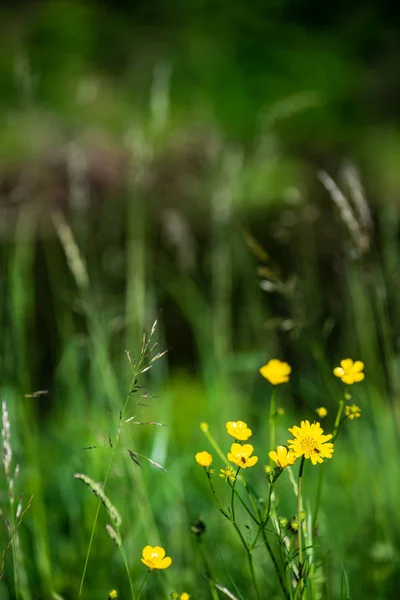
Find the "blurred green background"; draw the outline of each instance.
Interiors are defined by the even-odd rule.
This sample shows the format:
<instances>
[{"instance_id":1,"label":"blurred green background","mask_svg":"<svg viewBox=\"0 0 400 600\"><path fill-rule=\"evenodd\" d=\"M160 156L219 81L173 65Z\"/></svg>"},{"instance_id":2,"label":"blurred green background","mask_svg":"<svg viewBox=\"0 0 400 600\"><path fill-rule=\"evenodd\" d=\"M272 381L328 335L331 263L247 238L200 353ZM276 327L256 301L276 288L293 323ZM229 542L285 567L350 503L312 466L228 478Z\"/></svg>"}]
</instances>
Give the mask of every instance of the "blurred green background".
<instances>
[{"instance_id":1,"label":"blurred green background","mask_svg":"<svg viewBox=\"0 0 400 600\"><path fill-rule=\"evenodd\" d=\"M107 491L123 515L127 550L135 582L141 580L140 555L144 545L164 545L175 562L166 575L148 580L148 598L186 590L195 598L209 598L201 562L189 525L201 514L208 528L203 540L221 582L229 587L232 570L246 600L246 568L236 564L238 547L211 504L208 490L192 456L207 445L198 425L206 420L226 450L225 420L245 419L254 430L254 444L267 462L268 401L272 390L257 371L272 356L287 360L294 368L290 384L277 394L284 411L280 434L302 418L314 419L316 406L327 406L326 430L332 430L339 386L331 371L346 356L365 361L366 382L355 387L353 400L363 408L362 419L348 423L327 473L319 533L326 569L320 598L339 598L343 573L347 575L353 600L397 598L400 591L398 486L399 482L399 251L400 61L399 10L389 1L337 2L331 5L294 0L222 1L74 2L2 2L0 9L0 310L0 387L10 413L14 460L21 465L16 491L35 498L20 532L22 599L76 598L97 500L71 475L78 470L101 482L108 454L108 432L114 433L130 380L125 350L138 355L143 327L148 330L158 315L160 346L170 350L143 381L154 397L143 406L132 405L140 420L164 422L165 428L138 427L124 432L124 444L167 466L168 475L146 465L138 470L122 447ZM103 599L113 587L125 598L129 591L119 555L103 528L107 518L102 514L89 566L83 598ZM15 598L11 555L0 588L0 600ZM270 566L260 561L259 569L271 576L267 596L279 598ZM290 519L296 508L289 495L281 511ZM2 479L0 505L7 517L6 481ZM309 469L307 485L312 499L317 474ZM9 539L5 524L0 529L1 551ZM49 393L31 398L38 389Z\"/></svg>"}]
</instances>

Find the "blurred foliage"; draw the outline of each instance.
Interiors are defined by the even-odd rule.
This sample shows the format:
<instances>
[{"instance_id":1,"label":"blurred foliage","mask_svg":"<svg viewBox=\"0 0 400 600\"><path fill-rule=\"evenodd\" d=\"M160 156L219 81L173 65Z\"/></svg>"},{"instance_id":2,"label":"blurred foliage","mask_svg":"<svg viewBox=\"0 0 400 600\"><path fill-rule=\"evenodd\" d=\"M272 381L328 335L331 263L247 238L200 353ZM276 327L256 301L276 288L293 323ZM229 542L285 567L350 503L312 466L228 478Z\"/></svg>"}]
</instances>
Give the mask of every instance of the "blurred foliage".
<instances>
[{"instance_id":1,"label":"blurred foliage","mask_svg":"<svg viewBox=\"0 0 400 600\"><path fill-rule=\"evenodd\" d=\"M21 490L35 496L21 541L31 590L22 600L49 598L57 591L66 599L75 597L93 518L94 503L69 475L78 470L103 479L108 429L116 426L119 400L128 386L124 349L138 350L142 328L161 312L161 337L171 352L147 381L157 397L142 409L146 420L164 421L171 427L136 431L135 444L168 468L168 477L147 468L135 471L132 461L121 459L114 475L115 502L125 518L128 551L135 566L144 543L164 542L176 565L170 587L184 584L206 597L196 544L189 534L191 522L208 511L207 491L192 458L204 442L197 423L206 419L219 432L227 419L249 419L261 440L266 439L268 393L256 370L273 354L293 364L293 380L281 400L286 409L281 434L299 417L311 418L323 401L331 415L338 390L330 369L345 355L365 360L367 384L357 400L363 405L363 418L344 436L328 477L321 524L321 538L328 546L329 597L338 597L344 564L354 599L398 597L400 519L397 511L400 368L398 157L400 147L398 101L400 81L398 7L386 0L323 5L313 1L207 1L95 2L60 1L26 2L19 0L0 7L0 314L1 318L0 361L2 397L9 405L14 447L21 469ZM120 583L122 597L126 587L120 561L101 527L88 575L87 598L98 599ZM354 200L360 192L372 220L363 252L318 175L321 168L331 175L358 216ZM227 564L237 547L222 531L216 515L207 517L206 548L218 550L218 577L228 582ZM11 565L0 588L1 600L14 597ZM72 239L61 236L63 219L71 227ZM78 277L82 263L88 274L87 288ZM38 388L50 390L43 398L28 397ZM238 584L245 586L246 572L237 568ZM154 580L149 593L160 593L161 580ZM291 519L291 504L282 509ZM96 443L97 451L81 450Z\"/></svg>"}]
</instances>

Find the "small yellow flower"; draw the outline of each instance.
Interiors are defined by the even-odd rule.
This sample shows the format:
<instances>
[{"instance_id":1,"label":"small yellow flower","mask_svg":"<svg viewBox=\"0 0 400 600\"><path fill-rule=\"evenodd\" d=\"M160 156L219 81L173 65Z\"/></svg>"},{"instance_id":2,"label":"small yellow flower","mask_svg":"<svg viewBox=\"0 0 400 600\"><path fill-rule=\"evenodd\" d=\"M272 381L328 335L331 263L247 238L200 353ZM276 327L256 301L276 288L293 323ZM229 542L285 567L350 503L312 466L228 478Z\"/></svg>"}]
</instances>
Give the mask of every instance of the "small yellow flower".
<instances>
[{"instance_id":1,"label":"small yellow flower","mask_svg":"<svg viewBox=\"0 0 400 600\"><path fill-rule=\"evenodd\" d=\"M233 482L236 478L235 472L232 466L228 465L225 469L220 469L220 477L224 478L227 482L228 479Z\"/></svg>"},{"instance_id":2,"label":"small yellow flower","mask_svg":"<svg viewBox=\"0 0 400 600\"><path fill-rule=\"evenodd\" d=\"M151 570L156 569L167 569L171 564L173 560L169 557L165 557L165 550L161 547L158 546L154 547L148 545L143 549L141 561Z\"/></svg>"},{"instance_id":3,"label":"small yellow flower","mask_svg":"<svg viewBox=\"0 0 400 600\"><path fill-rule=\"evenodd\" d=\"M291 371L290 365L277 359L271 359L268 363L259 369L262 376L268 380L271 384L275 385L283 383L288 382Z\"/></svg>"},{"instance_id":4,"label":"small yellow flower","mask_svg":"<svg viewBox=\"0 0 400 600\"><path fill-rule=\"evenodd\" d=\"M244 468L252 467L256 464L258 460L257 456L250 457L254 450L254 448L251 444L247 444L241 445L237 443L233 443L231 447L231 452L227 454L228 459L239 467Z\"/></svg>"},{"instance_id":5,"label":"small yellow flower","mask_svg":"<svg viewBox=\"0 0 400 600\"><path fill-rule=\"evenodd\" d=\"M271 473L272 473L273 469L268 465L266 465L265 467L264 465L264 470L267 475Z\"/></svg>"},{"instance_id":6,"label":"small yellow flower","mask_svg":"<svg viewBox=\"0 0 400 600\"><path fill-rule=\"evenodd\" d=\"M311 424L307 420L301 422L301 427L295 426L288 431L296 438L293 440L288 440L289 448L295 455L297 459L303 455L306 459L310 458L314 466L317 463L322 463L324 458L331 458L334 450L333 443L326 443L332 438L332 434L327 435L323 435L323 430L318 422Z\"/></svg>"},{"instance_id":7,"label":"small yellow flower","mask_svg":"<svg viewBox=\"0 0 400 600\"><path fill-rule=\"evenodd\" d=\"M201 422L200 425L200 429L205 433L209 431L209 427L208 423L204 422Z\"/></svg>"},{"instance_id":8,"label":"small yellow flower","mask_svg":"<svg viewBox=\"0 0 400 600\"><path fill-rule=\"evenodd\" d=\"M321 408L317 408L316 411L319 417L322 418L326 417L328 413L327 409L324 407L319 407Z\"/></svg>"},{"instance_id":9,"label":"small yellow flower","mask_svg":"<svg viewBox=\"0 0 400 600\"><path fill-rule=\"evenodd\" d=\"M275 462L278 467L284 468L287 466L293 465L296 459L296 455L285 446L278 446L276 451L269 451L269 457Z\"/></svg>"},{"instance_id":10,"label":"small yellow flower","mask_svg":"<svg viewBox=\"0 0 400 600\"><path fill-rule=\"evenodd\" d=\"M228 434L238 440L242 441L246 441L252 435L252 431L248 427L245 422L241 421L233 422L231 421L226 423L226 427Z\"/></svg>"},{"instance_id":11,"label":"small yellow flower","mask_svg":"<svg viewBox=\"0 0 400 600\"><path fill-rule=\"evenodd\" d=\"M350 385L363 380L366 375L362 372L364 368L364 363L361 361L354 361L348 358L341 361L339 367L336 367L333 371L334 375L341 379L345 384Z\"/></svg>"},{"instance_id":12,"label":"small yellow flower","mask_svg":"<svg viewBox=\"0 0 400 600\"><path fill-rule=\"evenodd\" d=\"M350 419L352 419L360 417L361 413L361 408L354 404L353 405L345 407L345 415Z\"/></svg>"},{"instance_id":13,"label":"small yellow flower","mask_svg":"<svg viewBox=\"0 0 400 600\"><path fill-rule=\"evenodd\" d=\"M181 600L189 600L190 596L188 593L185 592L181 594L180 599Z\"/></svg>"},{"instance_id":14,"label":"small yellow flower","mask_svg":"<svg viewBox=\"0 0 400 600\"><path fill-rule=\"evenodd\" d=\"M109 600L114 600L116 599L118 595L116 590L114 589L109 592L109 597L108 595Z\"/></svg>"},{"instance_id":15,"label":"small yellow flower","mask_svg":"<svg viewBox=\"0 0 400 600\"><path fill-rule=\"evenodd\" d=\"M197 464L203 467L209 467L211 464L213 459L211 454L210 453L206 451L201 451L203 452L198 452L195 456L195 457Z\"/></svg>"},{"instance_id":16,"label":"small yellow flower","mask_svg":"<svg viewBox=\"0 0 400 600\"><path fill-rule=\"evenodd\" d=\"M277 415L282 416L285 414L284 408L280 407L278 407L276 411Z\"/></svg>"}]
</instances>

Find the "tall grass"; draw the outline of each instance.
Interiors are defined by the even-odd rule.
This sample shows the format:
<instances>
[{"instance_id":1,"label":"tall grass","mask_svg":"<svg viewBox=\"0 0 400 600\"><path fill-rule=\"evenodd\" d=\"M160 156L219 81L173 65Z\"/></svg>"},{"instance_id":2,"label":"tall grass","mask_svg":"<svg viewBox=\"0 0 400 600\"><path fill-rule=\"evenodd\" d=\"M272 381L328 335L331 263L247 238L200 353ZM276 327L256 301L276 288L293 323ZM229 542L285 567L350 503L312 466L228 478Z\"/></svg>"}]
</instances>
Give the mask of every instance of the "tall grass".
<instances>
[{"instance_id":1,"label":"tall grass","mask_svg":"<svg viewBox=\"0 0 400 600\"><path fill-rule=\"evenodd\" d=\"M331 373L338 360L350 356L365 361L366 384L354 391L354 402L362 407L362 418L350 423L325 475L318 521L318 543L324 550L324 574L318 598L389 598L398 595L400 517L398 513L399 386L397 272L397 217L390 206L382 207L376 220L379 236L368 230L369 248L360 250L336 208L331 209L338 249L321 262L318 234L313 223L302 223L297 238L283 250L265 234L267 250L263 262L253 256L245 240L247 194L254 190L248 180L259 168L259 156L252 157L221 143L209 160L210 183L204 189L208 218L206 242L199 246L192 272L179 269L175 261L150 245L153 224L148 201L152 160L162 144L162 119L153 118L158 124L134 139L141 170L132 177L124 208L125 214L119 278L116 285L102 271L102 255L86 260L95 237L61 214L53 211L53 238L38 240L30 213L21 212L14 238L2 244L4 272L0 308L3 317L1 394L7 402L15 438L14 451L21 468L20 485L26 496L34 499L19 529L19 545L25 559L26 581L19 577L18 598L76 598L99 501L71 477L73 473L86 473L96 482L104 480L110 450L109 439L114 440L130 376L125 350L138 357L143 328L148 329L161 308L160 338L171 351L148 373L145 385L152 391L134 411L140 421L166 423L168 427L136 427L134 434L126 429L121 443L167 467L166 474L144 463L138 468L122 446L116 450L107 490L122 516L124 548L134 587L145 575L139 559L144 545L163 545L174 559L171 569L148 578L142 597L168 597L169 592L186 590L194 597L224 597L222 587L245 599L252 597L246 564L237 559L241 542L223 524L219 515L211 512L207 485L193 458L203 441L198 423L206 420L216 431L224 428L226 421L241 419L254 423L254 445L263 446L266 464L269 439L269 392L258 374L258 367L273 355L289 361L294 368L290 385L277 401L286 413L277 420L275 438L288 439L287 429L301 416L313 420L318 405L329 409L324 429L333 430L338 385ZM106 598L110 589L117 588L121 597L129 597L129 583L123 558L106 533L107 515L99 511L81 597ZM14 566L20 564L8 553L0 586L0 598L16 598ZM175 369L174 354L181 341L176 321L188 331L194 361ZM270 560L255 557L255 570L266 579L268 597L281 597ZM291 482L284 482L280 512L290 520L298 511L291 499ZM338 286L336 300L325 296L337 291L325 282L324 267L333 272ZM207 527L200 544L190 528L200 517ZM317 493L318 477L309 480L304 491L311 504ZM216 586L211 590L207 569L211 567ZM48 394L35 396L33 392L48 386ZM7 497L3 477L1 505ZM257 266L265 281L260 290ZM42 340L42 328L51 339ZM4 534L1 551L8 545ZM46 375L46 386L38 378Z\"/></svg>"}]
</instances>

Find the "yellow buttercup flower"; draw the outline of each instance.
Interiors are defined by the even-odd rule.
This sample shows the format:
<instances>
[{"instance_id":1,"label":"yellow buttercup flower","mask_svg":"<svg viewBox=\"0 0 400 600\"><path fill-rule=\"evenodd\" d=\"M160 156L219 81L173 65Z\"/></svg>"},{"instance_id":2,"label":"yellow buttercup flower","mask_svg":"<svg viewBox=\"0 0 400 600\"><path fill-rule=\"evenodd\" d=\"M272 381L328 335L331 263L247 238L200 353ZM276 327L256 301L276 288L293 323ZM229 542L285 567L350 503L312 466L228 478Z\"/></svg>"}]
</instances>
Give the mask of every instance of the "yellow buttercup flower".
<instances>
[{"instance_id":1,"label":"yellow buttercup flower","mask_svg":"<svg viewBox=\"0 0 400 600\"><path fill-rule=\"evenodd\" d=\"M291 371L290 365L277 359L271 359L268 363L259 369L262 376L268 380L271 384L275 385L283 383L288 382Z\"/></svg>"},{"instance_id":2,"label":"yellow buttercup flower","mask_svg":"<svg viewBox=\"0 0 400 600\"><path fill-rule=\"evenodd\" d=\"M195 456L195 457L197 464L203 467L209 467L212 462L213 459L211 454L210 453L206 451L201 451L203 452L198 452Z\"/></svg>"},{"instance_id":3,"label":"yellow buttercup flower","mask_svg":"<svg viewBox=\"0 0 400 600\"><path fill-rule=\"evenodd\" d=\"M108 595L109 600L115 600L118 596L117 591L114 589L109 592L109 597Z\"/></svg>"},{"instance_id":4,"label":"yellow buttercup flower","mask_svg":"<svg viewBox=\"0 0 400 600\"><path fill-rule=\"evenodd\" d=\"M335 368L333 372L336 376L342 380L344 384L350 385L361 381L365 378L365 374L362 372L364 368L364 363L361 361L354 361L348 358L341 361L340 366Z\"/></svg>"},{"instance_id":5,"label":"yellow buttercup flower","mask_svg":"<svg viewBox=\"0 0 400 600\"><path fill-rule=\"evenodd\" d=\"M181 600L189 600L190 596L188 593L185 592L181 594L180 599Z\"/></svg>"},{"instance_id":6,"label":"yellow buttercup flower","mask_svg":"<svg viewBox=\"0 0 400 600\"><path fill-rule=\"evenodd\" d=\"M220 477L224 478L227 482L228 479L233 482L236 478L235 472L232 466L228 465L225 469L220 469Z\"/></svg>"},{"instance_id":7,"label":"yellow buttercup flower","mask_svg":"<svg viewBox=\"0 0 400 600\"><path fill-rule=\"evenodd\" d=\"M288 440L289 448L295 455L297 459L303 455L306 459L310 458L313 464L322 463L324 458L331 458L334 450L333 443L326 443L332 438L331 434L327 435L323 435L323 430L318 422L311 424L307 420L301 422L301 427L295 426L288 431L296 438L293 440Z\"/></svg>"},{"instance_id":8,"label":"yellow buttercup flower","mask_svg":"<svg viewBox=\"0 0 400 600\"><path fill-rule=\"evenodd\" d=\"M328 413L327 409L324 407L319 407L321 408L317 408L316 411L319 417L322 418L326 417Z\"/></svg>"},{"instance_id":9,"label":"yellow buttercup flower","mask_svg":"<svg viewBox=\"0 0 400 600\"><path fill-rule=\"evenodd\" d=\"M151 570L156 569L167 569L171 564L173 560L169 557L165 557L165 550L161 547L158 546L154 547L148 545L143 549L141 561Z\"/></svg>"},{"instance_id":10,"label":"yellow buttercup flower","mask_svg":"<svg viewBox=\"0 0 400 600\"><path fill-rule=\"evenodd\" d=\"M226 423L226 427L228 434L238 440L242 441L246 441L252 435L252 431L248 427L246 423L242 421L235 422L231 421Z\"/></svg>"},{"instance_id":11,"label":"yellow buttercup flower","mask_svg":"<svg viewBox=\"0 0 400 600\"><path fill-rule=\"evenodd\" d=\"M269 451L269 457L275 462L278 467L284 468L287 466L293 465L296 459L296 455L285 446L278 446L276 451Z\"/></svg>"},{"instance_id":12,"label":"yellow buttercup flower","mask_svg":"<svg viewBox=\"0 0 400 600\"><path fill-rule=\"evenodd\" d=\"M354 404L353 405L345 407L345 415L350 419L352 419L360 417L361 413L361 408Z\"/></svg>"},{"instance_id":13,"label":"yellow buttercup flower","mask_svg":"<svg viewBox=\"0 0 400 600\"><path fill-rule=\"evenodd\" d=\"M258 460L257 456L250 457L254 450L254 448L251 444L247 444L241 445L237 443L233 443L231 447L231 452L227 454L228 459L239 467L244 468L252 467L256 464Z\"/></svg>"}]
</instances>

